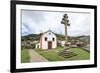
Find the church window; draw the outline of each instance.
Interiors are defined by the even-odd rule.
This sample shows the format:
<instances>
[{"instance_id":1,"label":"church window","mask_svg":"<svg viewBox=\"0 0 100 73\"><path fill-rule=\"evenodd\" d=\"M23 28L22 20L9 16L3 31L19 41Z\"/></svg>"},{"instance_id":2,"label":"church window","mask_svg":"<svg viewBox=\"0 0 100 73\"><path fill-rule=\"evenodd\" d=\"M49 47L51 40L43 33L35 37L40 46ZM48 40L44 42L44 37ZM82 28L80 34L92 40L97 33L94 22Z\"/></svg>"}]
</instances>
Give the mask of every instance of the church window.
<instances>
[{"instance_id":1,"label":"church window","mask_svg":"<svg viewBox=\"0 0 100 73\"><path fill-rule=\"evenodd\" d=\"M51 35L51 33L48 34Z\"/></svg>"},{"instance_id":2,"label":"church window","mask_svg":"<svg viewBox=\"0 0 100 73\"><path fill-rule=\"evenodd\" d=\"M53 38L53 41L55 41L55 38Z\"/></svg>"},{"instance_id":3,"label":"church window","mask_svg":"<svg viewBox=\"0 0 100 73\"><path fill-rule=\"evenodd\" d=\"M47 37L45 37L45 41L47 41Z\"/></svg>"}]
</instances>

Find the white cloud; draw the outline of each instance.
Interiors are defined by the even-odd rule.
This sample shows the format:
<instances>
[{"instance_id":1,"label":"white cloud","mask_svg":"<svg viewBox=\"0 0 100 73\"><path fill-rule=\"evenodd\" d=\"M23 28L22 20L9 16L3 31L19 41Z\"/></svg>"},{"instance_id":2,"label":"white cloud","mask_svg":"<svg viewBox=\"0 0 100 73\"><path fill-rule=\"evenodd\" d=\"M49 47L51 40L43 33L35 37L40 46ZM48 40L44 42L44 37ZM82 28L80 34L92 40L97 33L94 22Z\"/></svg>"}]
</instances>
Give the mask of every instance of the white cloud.
<instances>
[{"instance_id":1,"label":"white cloud","mask_svg":"<svg viewBox=\"0 0 100 73\"><path fill-rule=\"evenodd\" d=\"M70 36L85 35L89 35L90 31L90 17L89 15L91 14L87 13L75 13L59 12L55 12L39 11L29 11L26 10L22 11L22 35L33 34L31 33L36 34L37 34L41 32L41 31L44 32L50 29L54 32L60 34L64 34L64 26L65 25L61 24L61 19L62 21L63 14L67 13L69 17L70 25L68 28L68 35Z\"/></svg>"}]
</instances>

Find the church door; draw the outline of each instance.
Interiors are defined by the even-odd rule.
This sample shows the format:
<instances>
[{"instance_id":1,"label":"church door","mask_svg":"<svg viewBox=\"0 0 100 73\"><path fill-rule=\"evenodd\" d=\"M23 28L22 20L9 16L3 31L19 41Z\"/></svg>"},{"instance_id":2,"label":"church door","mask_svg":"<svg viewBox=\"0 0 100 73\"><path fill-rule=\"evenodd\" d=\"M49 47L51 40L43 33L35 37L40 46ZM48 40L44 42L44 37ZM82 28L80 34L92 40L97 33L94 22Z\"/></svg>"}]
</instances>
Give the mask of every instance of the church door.
<instances>
[{"instance_id":1,"label":"church door","mask_svg":"<svg viewBox=\"0 0 100 73\"><path fill-rule=\"evenodd\" d=\"M48 43L48 49L52 49L52 42L50 40Z\"/></svg>"}]
</instances>

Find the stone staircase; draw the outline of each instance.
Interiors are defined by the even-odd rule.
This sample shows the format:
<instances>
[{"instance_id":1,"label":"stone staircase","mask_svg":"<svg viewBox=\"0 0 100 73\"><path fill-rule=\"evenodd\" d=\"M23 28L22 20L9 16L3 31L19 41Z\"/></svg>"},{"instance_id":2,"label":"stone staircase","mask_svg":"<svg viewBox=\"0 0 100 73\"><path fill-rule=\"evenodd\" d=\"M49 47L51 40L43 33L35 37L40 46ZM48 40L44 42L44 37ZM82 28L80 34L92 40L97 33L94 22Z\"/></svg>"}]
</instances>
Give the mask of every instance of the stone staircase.
<instances>
[{"instance_id":1,"label":"stone staircase","mask_svg":"<svg viewBox=\"0 0 100 73\"><path fill-rule=\"evenodd\" d=\"M78 54L76 54L73 52L66 50L64 50L58 53L59 55L60 56L61 56L67 59L68 58L70 58L77 55Z\"/></svg>"}]
</instances>

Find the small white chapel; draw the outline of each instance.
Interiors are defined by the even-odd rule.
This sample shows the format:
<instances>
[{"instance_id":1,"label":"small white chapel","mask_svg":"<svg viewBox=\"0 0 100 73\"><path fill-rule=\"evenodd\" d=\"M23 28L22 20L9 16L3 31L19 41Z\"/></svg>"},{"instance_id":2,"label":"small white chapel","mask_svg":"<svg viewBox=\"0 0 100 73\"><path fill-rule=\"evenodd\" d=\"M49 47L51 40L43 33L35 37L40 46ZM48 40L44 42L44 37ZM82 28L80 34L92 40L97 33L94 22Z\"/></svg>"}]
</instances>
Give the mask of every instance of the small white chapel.
<instances>
[{"instance_id":1,"label":"small white chapel","mask_svg":"<svg viewBox=\"0 0 100 73\"><path fill-rule=\"evenodd\" d=\"M40 33L40 39L38 43L36 43L36 49L40 49L38 48L43 49L52 49L57 47L57 38L55 33L50 30L47 31L43 33Z\"/></svg>"}]
</instances>

